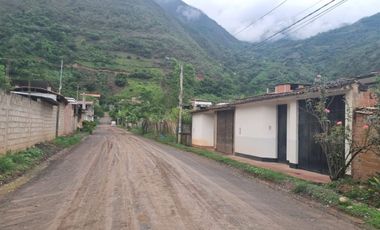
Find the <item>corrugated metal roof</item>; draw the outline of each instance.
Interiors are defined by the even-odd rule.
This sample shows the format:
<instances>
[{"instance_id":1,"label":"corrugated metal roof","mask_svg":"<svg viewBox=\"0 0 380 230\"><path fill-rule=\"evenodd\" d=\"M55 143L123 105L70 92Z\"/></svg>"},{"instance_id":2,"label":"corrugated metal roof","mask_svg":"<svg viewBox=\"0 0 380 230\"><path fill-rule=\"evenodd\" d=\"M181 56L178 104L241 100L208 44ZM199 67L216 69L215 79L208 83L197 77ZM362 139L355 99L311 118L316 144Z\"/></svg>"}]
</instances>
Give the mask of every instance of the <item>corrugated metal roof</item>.
<instances>
[{"instance_id":1,"label":"corrugated metal roof","mask_svg":"<svg viewBox=\"0 0 380 230\"><path fill-rule=\"evenodd\" d=\"M56 95L57 96L57 100L58 102L62 102L66 104L68 104L68 102L66 98L62 95L52 91L48 90L44 88L34 87L18 87L13 90L13 91L18 92L28 92L35 93L33 92L39 93L43 93L47 94Z\"/></svg>"},{"instance_id":2,"label":"corrugated metal roof","mask_svg":"<svg viewBox=\"0 0 380 230\"><path fill-rule=\"evenodd\" d=\"M191 113L198 113L210 111L226 110L233 109L237 105L245 104L255 102L275 99L301 95L306 95L310 93L314 93L320 91L320 86L313 86L307 87L290 92L280 93L269 93L261 95L246 98L237 100L228 104L219 106L213 106L202 110L194 111ZM373 84L376 80L376 76L380 74L378 72L374 72L369 74L360 76L356 78L345 78L339 79L335 81L329 81L325 86L326 90L341 89L343 91L348 89L346 87L351 85L355 83L362 84Z\"/></svg>"}]
</instances>

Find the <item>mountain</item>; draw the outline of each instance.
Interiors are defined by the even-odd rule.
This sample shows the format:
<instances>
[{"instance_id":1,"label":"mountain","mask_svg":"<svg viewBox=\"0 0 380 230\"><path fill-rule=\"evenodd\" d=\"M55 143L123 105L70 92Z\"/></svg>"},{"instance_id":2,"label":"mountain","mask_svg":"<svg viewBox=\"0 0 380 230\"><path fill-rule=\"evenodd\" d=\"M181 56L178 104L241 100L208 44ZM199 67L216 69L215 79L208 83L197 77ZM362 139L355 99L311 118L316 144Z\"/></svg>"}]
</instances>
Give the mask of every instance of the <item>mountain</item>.
<instances>
[{"instance_id":1,"label":"mountain","mask_svg":"<svg viewBox=\"0 0 380 230\"><path fill-rule=\"evenodd\" d=\"M308 39L300 40L296 40L284 39L272 42L254 44L241 43L240 47L236 48L230 57L229 61L224 64L236 74L237 81L239 85L237 88L246 95L250 95L264 92L267 87L272 88L276 83L287 82L299 82L312 83L316 75L320 74L325 76L332 80L337 78L346 77L353 77L371 72L380 70L380 13L375 15L365 18L353 24L342 27L338 29L319 34Z\"/></svg>"},{"instance_id":2,"label":"mountain","mask_svg":"<svg viewBox=\"0 0 380 230\"><path fill-rule=\"evenodd\" d=\"M12 79L40 79L52 81L56 87L60 60L63 59L65 64L66 93L74 94L76 83L81 84L83 88L89 91L97 90L106 93L110 87L115 88L108 80L110 72L132 73L145 71L154 76L156 80L172 69L169 58L175 58L193 64L200 74L215 78L223 73L219 65L197 41L193 39L179 21L171 17L156 3L150 0L24 0L0 1L0 61L9 66Z\"/></svg>"},{"instance_id":3,"label":"mountain","mask_svg":"<svg viewBox=\"0 0 380 230\"><path fill-rule=\"evenodd\" d=\"M380 13L362 19L354 24L342 27L328 32L322 33L308 39L302 40L282 40L270 43L258 48L253 45L251 52L262 58L272 62L279 63L285 68L288 68L294 75L309 80L317 74L321 74L333 79L341 77L351 77L371 72L380 70Z\"/></svg>"},{"instance_id":4,"label":"mountain","mask_svg":"<svg viewBox=\"0 0 380 230\"><path fill-rule=\"evenodd\" d=\"M60 60L64 59L64 93L75 97L78 84L83 91L98 91L109 98L116 94L135 98L146 87L162 91L171 95L174 105L179 68L174 65L175 60L184 62L189 80L186 89L191 96L214 100L252 95L262 92L267 88L284 81L296 81L311 82L316 74L322 74L332 79L344 76L353 76L380 69L380 14L363 19L356 23L303 40L282 40L261 45L238 41L223 28L201 11L178 0L0 0L0 63L8 66L12 80L49 80L57 89Z\"/></svg>"},{"instance_id":5,"label":"mountain","mask_svg":"<svg viewBox=\"0 0 380 230\"><path fill-rule=\"evenodd\" d=\"M189 36L193 38L210 56L219 60L225 61L229 59L232 52L243 44L239 41L213 20L201 11L179 0L155 0L167 13L168 15L177 19Z\"/></svg>"}]
</instances>

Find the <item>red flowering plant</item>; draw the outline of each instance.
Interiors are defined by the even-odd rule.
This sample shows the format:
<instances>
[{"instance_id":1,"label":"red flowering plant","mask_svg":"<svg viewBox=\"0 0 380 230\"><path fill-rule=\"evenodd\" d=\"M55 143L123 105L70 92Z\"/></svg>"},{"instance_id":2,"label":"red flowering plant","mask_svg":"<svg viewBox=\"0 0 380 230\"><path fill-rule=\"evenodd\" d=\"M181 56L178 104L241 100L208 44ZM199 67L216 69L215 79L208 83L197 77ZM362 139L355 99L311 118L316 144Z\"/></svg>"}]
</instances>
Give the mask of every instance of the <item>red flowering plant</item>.
<instances>
[{"instance_id":1,"label":"red flowering plant","mask_svg":"<svg viewBox=\"0 0 380 230\"><path fill-rule=\"evenodd\" d=\"M352 120L350 109L347 104L343 101L346 105L345 120L333 121L331 114L335 112L330 106L331 102L334 100L334 96L328 97L325 81L320 80L315 86L319 93L319 97L315 99L309 99L307 102L307 111L315 117L320 126L320 131L316 134L314 136L315 141L320 145L323 153L326 157L329 171L330 180L337 180L344 177L353 160L360 154L364 154L375 147L379 145L380 141L378 133L380 133L379 110L377 110L377 115L373 117L373 119L362 127L363 138L360 140L353 139L351 127L344 122ZM373 131L377 129L379 132Z\"/></svg>"}]
</instances>

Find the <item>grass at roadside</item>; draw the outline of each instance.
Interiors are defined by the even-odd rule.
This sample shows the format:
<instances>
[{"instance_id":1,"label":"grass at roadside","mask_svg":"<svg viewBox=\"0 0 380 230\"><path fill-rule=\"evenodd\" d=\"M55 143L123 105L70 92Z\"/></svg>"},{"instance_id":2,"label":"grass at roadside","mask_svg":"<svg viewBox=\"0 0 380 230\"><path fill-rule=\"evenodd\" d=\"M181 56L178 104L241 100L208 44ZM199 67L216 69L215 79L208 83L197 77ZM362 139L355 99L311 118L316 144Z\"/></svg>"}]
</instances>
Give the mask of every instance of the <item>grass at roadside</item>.
<instances>
[{"instance_id":1,"label":"grass at roadside","mask_svg":"<svg viewBox=\"0 0 380 230\"><path fill-rule=\"evenodd\" d=\"M15 152L10 152L4 155L0 155L0 185L7 183L13 179L23 174L37 165L41 162L45 160L52 155L63 149L74 145L80 142L87 134L82 132L78 132L73 135L64 137L59 137L54 140L50 142L39 144L34 147L27 149L23 151Z\"/></svg>"},{"instance_id":2,"label":"grass at roadside","mask_svg":"<svg viewBox=\"0 0 380 230\"><path fill-rule=\"evenodd\" d=\"M370 226L380 229L380 210L377 209L366 204L350 200L344 201L340 201L341 195L334 190L330 184L324 185L317 184L307 181L289 176L282 173L272 171L272 170L260 168L249 164L237 161L212 151L182 145L174 143L171 138L163 137L158 137L158 138L148 134L146 137L177 148L189 152L211 159L231 167L238 169L255 177L261 179L283 186L290 189L290 191L296 194L309 197L321 203L338 209L346 213L364 220Z\"/></svg>"}]
</instances>

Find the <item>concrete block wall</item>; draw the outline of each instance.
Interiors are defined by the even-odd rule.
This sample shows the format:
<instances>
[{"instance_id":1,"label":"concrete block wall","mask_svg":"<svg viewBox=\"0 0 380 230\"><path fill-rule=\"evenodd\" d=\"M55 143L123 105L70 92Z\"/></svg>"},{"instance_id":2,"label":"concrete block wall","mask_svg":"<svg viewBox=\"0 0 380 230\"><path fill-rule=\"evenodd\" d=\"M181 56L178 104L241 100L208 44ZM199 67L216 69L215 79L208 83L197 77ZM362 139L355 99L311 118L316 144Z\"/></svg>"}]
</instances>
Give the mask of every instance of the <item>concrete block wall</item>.
<instances>
[{"instance_id":1,"label":"concrete block wall","mask_svg":"<svg viewBox=\"0 0 380 230\"><path fill-rule=\"evenodd\" d=\"M62 121L61 119L60 126L60 135L68 135L76 131L77 125L77 118L75 115L75 113L73 105L69 104L69 105L64 106L66 107L61 106L62 116L60 117L64 120Z\"/></svg>"},{"instance_id":2,"label":"concrete block wall","mask_svg":"<svg viewBox=\"0 0 380 230\"><path fill-rule=\"evenodd\" d=\"M52 140L55 138L56 130L56 123L57 107L45 102L30 100L29 98L17 95L4 93L0 91L0 154L4 154L8 151L16 151L25 149L39 143ZM65 135L69 134L75 130L75 128L69 129L65 129L65 105L60 105L62 106L60 119L59 132L60 135Z\"/></svg>"}]
</instances>

